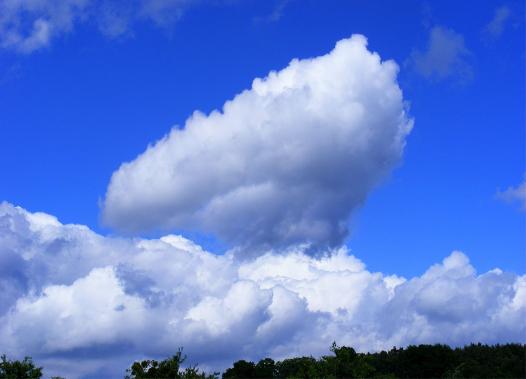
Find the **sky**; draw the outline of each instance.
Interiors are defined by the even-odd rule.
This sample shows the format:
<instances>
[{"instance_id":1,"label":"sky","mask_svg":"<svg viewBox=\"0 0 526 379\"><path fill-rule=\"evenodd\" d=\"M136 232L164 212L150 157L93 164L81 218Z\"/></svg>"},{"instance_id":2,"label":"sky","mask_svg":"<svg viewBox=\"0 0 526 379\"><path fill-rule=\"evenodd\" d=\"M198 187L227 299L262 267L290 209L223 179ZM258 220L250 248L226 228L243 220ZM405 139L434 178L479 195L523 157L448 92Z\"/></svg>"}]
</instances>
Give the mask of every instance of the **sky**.
<instances>
[{"instance_id":1,"label":"sky","mask_svg":"<svg viewBox=\"0 0 526 379\"><path fill-rule=\"evenodd\" d=\"M455 2L439 1L197 0L158 0L123 2L104 0L30 1L0 0L0 202L0 272L2 336L11 355L34 355L56 372L78 377L99 377L106 372L121 372L134 358L166 356L180 345L206 367L221 368L235 359L325 353L336 336L363 351L417 343L524 342L525 290L526 205L525 58L524 4L520 1ZM398 316L386 320L386 311Z\"/></svg>"}]
</instances>

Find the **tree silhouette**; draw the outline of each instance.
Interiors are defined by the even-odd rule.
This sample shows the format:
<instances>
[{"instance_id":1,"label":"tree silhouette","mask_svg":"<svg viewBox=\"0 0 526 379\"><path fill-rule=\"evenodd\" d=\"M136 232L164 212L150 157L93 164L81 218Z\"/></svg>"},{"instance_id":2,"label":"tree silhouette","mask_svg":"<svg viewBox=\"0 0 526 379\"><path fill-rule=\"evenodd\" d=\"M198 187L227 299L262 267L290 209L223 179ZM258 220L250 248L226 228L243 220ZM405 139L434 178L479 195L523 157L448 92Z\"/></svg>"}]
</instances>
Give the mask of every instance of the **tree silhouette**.
<instances>
[{"instance_id":1,"label":"tree silhouette","mask_svg":"<svg viewBox=\"0 0 526 379\"><path fill-rule=\"evenodd\" d=\"M340 346L333 343L330 349L332 354L316 359L312 357L295 357L277 361L270 358L265 358L256 363L240 359L223 373L222 379L269 378L278 379L309 379L366 378L385 379L408 378L443 378L448 379L471 378L526 378L526 345L522 344L489 345L475 344L453 349L446 345L425 345L411 346L373 353L358 353L352 347ZM175 355L162 361L146 360L135 362L126 371L125 379L218 379L219 373L208 374L199 370L197 366L181 368L186 359L180 348ZM38 379L42 377L42 367L36 367L29 356L21 360L8 360L4 354L0 359L0 379ZM51 379L64 379L55 376Z\"/></svg>"},{"instance_id":2,"label":"tree silhouette","mask_svg":"<svg viewBox=\"0 0 526 379\"><path fill-rule=\"evenodd\" d=\"M0 357L0 379L38 379L42 377L42 367L35 367L30 357L25 357L22 361L16 360L8 360L5 354Z\"/></svg>"},{"instance_id":3,"label":"tree silhouette","mask_svg":"<svg viewBox=\"0 0 526 379\"><path fill-rule=\"evenodd\" d=\"M140 362L134 362L127 372L125 379L216 379L219 374L206 374L199 371L196 366L187 368L181 371L181 365L186 359L186 355L183 356L182 349L181 347L174 356L159 362L155 360L144 360Z\"/></svg>"},{"instance_id":4,"label":"tree silhouette","mask_svg":"<svg viewBox=\"0 0 526 379\"><path fill-rule=\"evenodd\" d=\"M309 379L314 378L369 378L384 379L407 378L526 378L526 346L521 344L489 345L474 344L460 348L453 349L445 345L427 345L411 346L373 353L357 353L353 348L345 346L339 346L334 343L330 349L333 355L324 356L317 360L312 357L299 357L286 359L276 362L269 358L265 358L256 364L245 360L235 362L232 368L227 369L223 375L223 379L250 378ZM267 370L258 372L258 367Z\"/></svg>"}]
</instances>

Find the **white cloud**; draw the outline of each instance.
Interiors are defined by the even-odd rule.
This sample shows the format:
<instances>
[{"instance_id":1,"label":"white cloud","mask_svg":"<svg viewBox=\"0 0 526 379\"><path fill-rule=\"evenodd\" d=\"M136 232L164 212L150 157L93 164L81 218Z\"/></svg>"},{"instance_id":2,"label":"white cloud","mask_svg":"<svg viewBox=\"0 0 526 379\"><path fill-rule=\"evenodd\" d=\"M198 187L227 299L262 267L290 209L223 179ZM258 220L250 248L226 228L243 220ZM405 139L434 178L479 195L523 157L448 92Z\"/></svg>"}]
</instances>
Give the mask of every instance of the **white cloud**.
<instances>
[{"instance_id":1,"label":"white cloud","mask_svg":"<svg viewBox=\"0 0 526 379\"><path fill-rule=\"evenodd\" d=\"M430 80L442 80L448 78L452 78L464 81L469 80L473 75L471 65L467 62L471 54L465 45L463 36L451 29L439 26L436 26L431 29L427 46L425 50L414 50L410 57L410 62L417 73Z\"/></svg>"},{"instance_id":2,"label":"white cloud","mask_svg":"<svg viewBox=\"0 0 526 379\"><path fill-rule=\"evenodd\" d=\"M84 22L93 22L102 33L110 37L117 37L130 32L131 25L138 22L152 22L157 25L165 27L173 25L188 7L199 2L199 0L149 0L129 1L125 2L114 0L1 0L0 4L0 47L17 51L23 53L30 53L48 46L53 39L73 31L77 24Z\"/></svg>"},{"instance_id":3,"label":"white cloud","mask_svg":"<svg viewBox=\"0 0 526 379\"><path fill-rule=\"evenodd\" d=\"M195 229L214 234L235 246L249 247L252 252L270 247L277 249L300 243L310 244L314 249L338 245L346 235L348 218L351 212L364 201L368 193L400 160L412 122L407 116L402 93L396 82L398 67L393 61L382 61L378 55L367 50L365 36L356 35L340 41L330 53L316 58L291 61L285 69L254 80L252 86L224 104L223 109L206 115L196 111L181 129L176 128L133 161L122 165L112 176L104 201L103 218L108 225L127 231L155 229Z\"/></svg>"},{"instance_id":4,"label":"white cloud","mask_svg":"<svg viewBox=\"0 0 526 379\"><path fill-rule=\"evenodd\" d=\"M415 343L445 343L457 345L473 342L524 342L526 338L526 277L496 269L479 275L463 253L454 252L420 276L407 279L368 271L363 263L343 248L318 258L310 257L298 248L284 255L268 252L251 261L238 261L230 254L217 257L178 235L151 240L102 237L80 225L62 225L54 217L40 213L31 213L4 203L0 207L0 338L4 352L12 356L30 355L51 374L64 375L70 378L91 374L100 377L119 377L134 359L167 357L183 345L192 362L213 369L220 369L240 358L257 359L267 356L278 358L298 354L325 354L332 341L353 346L361 351L383 349Z\"/></svg>"},{"instance_id":5,"label":"white cloud","mask_svg":"<svg viewBox=\"0 0 526 379\"><path fill-rule=\"evenodd\" d=\"M142 327L145 323L144 316L146 309L145 300L139 297L126 295L112 266L92 269L87 276L79 278L69 285L48 285L38 294L29 294L18 299L15 307L16 319L11 322L11 335L23 335L29 329L38 332L30 342L29 349L39 349L40 353L57 352L62 352L89 345L95 345L114 340L125 339L132 328Z\"/></svg>"},{"instance_id":6,"label":"white cloud","mask_svg":"<svg viewBox=\"0 0 526 379\"><path fill-rule=\"evenodd\" d=\"M519 203L523 211L526 211L526 178L522 183L515 187L508 187L506 190L497 192L497 197L502 200L509 203L515 203L515 202Z\"/></svg>"},{"instance_id":7,"label":"white cloud","mask_svg":"<svg viewBox=\"0 0 526 379\"><path fill-rule=\"evenodd\" d=\"M511 11L509 7L505 5L498 7L495 11L493 19L486 25L484 29L484 33L494 39L499 38L502 34L504 30L506 23L511 15Z\"/></svg>"}]
</instances>

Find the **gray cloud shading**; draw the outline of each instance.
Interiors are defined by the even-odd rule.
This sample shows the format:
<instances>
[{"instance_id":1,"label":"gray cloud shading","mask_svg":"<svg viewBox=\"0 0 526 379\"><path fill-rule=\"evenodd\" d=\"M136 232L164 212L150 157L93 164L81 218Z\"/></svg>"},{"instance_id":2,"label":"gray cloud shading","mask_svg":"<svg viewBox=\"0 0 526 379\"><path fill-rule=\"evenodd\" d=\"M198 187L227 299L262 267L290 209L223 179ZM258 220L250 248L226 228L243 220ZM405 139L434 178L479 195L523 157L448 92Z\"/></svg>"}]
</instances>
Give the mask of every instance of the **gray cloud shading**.
<instances>
[{"instance_id":1,"label":"gray cloud shading","mask_svg":"<svg viewBox=\"0 0 526 379\"><path fill-rule=\"evenodd\" d=\"M284 255L270 251L251 261L238 261L230 254L218 256L204 250L187 239L173 235L151 240L102 237L81 225L63 225L54 217L41 213L31 213L3 202L0 206L0 257L10 268L9 273L1 272L0 338L3 351L14 358L29 355L46 368L46 375L65 375L69 378L86 377L121 377L126 367L135 359L168 357L183 345L192 362L209 369L220 369L240 358L255 359L270 356L278 359L299 354L325 354L332 341L353 346L363 352L418 343L444 343L460 345L475 341L484 343L525 342L526 328L526 277L495 269L479 275L462 252L454 252L419 276L408 279L367 270L363 263L343 247L314 259L299 248L291 249Z\"/></svg>"},{"instance_id":2,"label":"gray cloud shading","mask_svg":"<svg viewBox=\"0 0 526 379\"><path fill-rule=\"evenodd\" d=\"M387 175L400 160L412 122L406 112L403 96L396 80L399 67L392 61L382 61L378 55L367 50L365 36L355 35L350 38L339 41L330 53L313 59L292 60L286 68L254 81L251 87L224 104L223 109L205 115L197 111L187 120L183 128L176 128L131 162L123 164L112 176L103 206L103 220L108 225L123 231L136 232L154 229L189 229L212 233L229 243L252 253L272 247L278 249L297 244L306 244L317 250L339 245L347 234L347 220L352 211L362 203L372 188Z\"/></svg>"}]
</instances>

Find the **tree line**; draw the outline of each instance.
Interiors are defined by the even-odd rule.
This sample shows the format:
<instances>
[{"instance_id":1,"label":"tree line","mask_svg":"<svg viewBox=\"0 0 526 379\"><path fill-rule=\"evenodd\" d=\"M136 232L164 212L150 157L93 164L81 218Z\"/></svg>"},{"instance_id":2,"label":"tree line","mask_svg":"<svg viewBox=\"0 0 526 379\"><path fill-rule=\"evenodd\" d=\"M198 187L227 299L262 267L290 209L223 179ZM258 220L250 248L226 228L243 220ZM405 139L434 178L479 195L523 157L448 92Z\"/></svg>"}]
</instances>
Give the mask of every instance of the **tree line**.
<instances>
[{"instance_id":1,"label":"tree line","mask_svg":"<svg viewBox=\"0 0 526 379\"><path fill-rule=\"evenodd\" d=\"M494 345L472 344L457 349L441 344L411 346L373 353L358 353L352 347L338 346L334 343L330 349L332 354L318 358L302 356L276 361L270 358L264 358L257 362L238 360L222 373L207 373L194 366L182 368L186 358L181 348L173 356L161 361L147 360L134 362L126 371L124 379L243 379L247 378L306 379L324 378L328 379L345 378L369 378L384 379L409 378L526 378L526 344L501 344ZM31 358L27 357L23 360L10 360L3 354L0 363L0 379L40 379L44 368L35 366ZM64 379L59 376L53 379Z\"/></svg>"}]
</instances>

